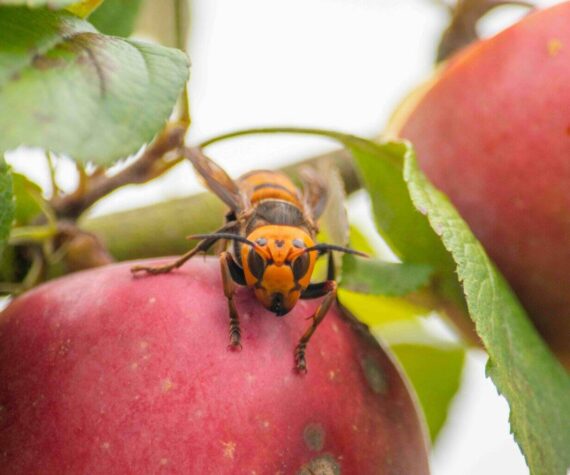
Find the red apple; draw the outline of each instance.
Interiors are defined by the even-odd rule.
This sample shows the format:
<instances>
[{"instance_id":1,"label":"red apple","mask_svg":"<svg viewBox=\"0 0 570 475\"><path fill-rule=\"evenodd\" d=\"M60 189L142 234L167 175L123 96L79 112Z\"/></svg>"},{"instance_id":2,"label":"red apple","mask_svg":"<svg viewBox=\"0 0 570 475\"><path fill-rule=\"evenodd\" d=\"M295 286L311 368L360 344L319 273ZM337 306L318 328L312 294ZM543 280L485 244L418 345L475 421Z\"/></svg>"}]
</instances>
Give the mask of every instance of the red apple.
<instances>
[{"instance_id":1,"label":"red apple","mask_svg":"<svg viewBox=\"0 0 570 475\"><path fill-rule=\"evenodd\" d=\"M242 325L242 352L228 350L228 312L216 259L195 259L179 270L166 275L131 277L132 262L74 274L51 282L15 299L0 316L0 468L1 474L140 474L145 473L202 474L428 474L427 451L423 426L408 387L390 357L362 327L332 309L314 335L307 348L308 375L294 372L293 349L318 301L301 301L288 316L279 318L263 309L247 288L240 288L236 297Z\"/></svg>"},{"instance_id":2,"label":"red apple","mask_svg":"<svg viewBox=\"0 0 570 475\"><path fill-rule=\"evenodd\" d=\"M400 137L409 139L416 149L420 166L436 185L448 195L508 280L543 336L562 360L570 363L570 1L532 14L503 32L461 51L439 72L429 86L410 100L394 125Z\"/></svg>"}]
</instances>

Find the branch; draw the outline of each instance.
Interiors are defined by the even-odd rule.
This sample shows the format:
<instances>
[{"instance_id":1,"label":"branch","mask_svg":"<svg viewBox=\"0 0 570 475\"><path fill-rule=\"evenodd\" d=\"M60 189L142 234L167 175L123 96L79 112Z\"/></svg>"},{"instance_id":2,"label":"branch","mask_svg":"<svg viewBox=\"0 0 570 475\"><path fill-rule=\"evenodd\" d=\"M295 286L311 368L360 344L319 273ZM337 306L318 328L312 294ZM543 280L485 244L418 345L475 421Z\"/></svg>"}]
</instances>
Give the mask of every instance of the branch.
<instances>
[{"instance_id":1,"label":"branch","mask_svg":"<svg viewBox=\"0 0 570 475\"><path fill-rule=\"evenodd\" d=\"M138 184L146 182L160 175L178 163L182 159L165 160L165 154L181 147L187 128L186 124L168 124L163 131L133 163L114 175L109 175L105 173L97 173L86 177L85 185L80 187L73 193L63 196L55 196L50 203L58 219L75 221L89 208L100 199L119 188L129 184Z\"/></svg>"},{"instance_id":2,"label":"branch","mask_svg":"<svg viewBox=\"0 0 570 475\"><path fill-rule=\"evenodd\" d=\"M521 0L457 0L454 6L445 5L452 14L451 22L443 34L438 47L436 62L439 62L448 58L462 48L479 39L476 27L480 19L489 12L498 7L509 5L525 7L530 9L534 8L533 3Z\"/></svg>"}]
</instances>

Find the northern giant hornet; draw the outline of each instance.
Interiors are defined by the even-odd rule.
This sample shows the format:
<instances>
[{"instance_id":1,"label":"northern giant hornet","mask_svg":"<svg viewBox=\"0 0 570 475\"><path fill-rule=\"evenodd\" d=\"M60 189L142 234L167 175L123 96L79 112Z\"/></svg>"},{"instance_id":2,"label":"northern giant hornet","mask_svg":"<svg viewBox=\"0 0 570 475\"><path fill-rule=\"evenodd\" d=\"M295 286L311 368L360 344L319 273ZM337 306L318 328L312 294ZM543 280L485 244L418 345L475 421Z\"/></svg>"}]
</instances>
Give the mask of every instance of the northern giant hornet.
<instances>
[{"instance_id":1,"label":"northern giant hornet","mask_svg":"<svg viewBox=\"0 0 570 475\"><path fill-rule=\"evenodd\" d=\"M241 332L238 313L234 302L235 284L251 287L258 301L266 308L278 316L286 315L300 299L324 298L311 318L311 324L299 341L294 353L297 371L306 371L305 351L308 342L336 298L337 285L334 279L334 267L332 259L332 250L364 256L365 254L340 246L315 242L315 236L318 230L316 221L324 210L327 198L327 190L323 181L314 171L306 170L302 173L303 191L299 190L285 174L273 171L252 171L233 181L224 170L203 154L199 148L188 148L183 151L209 189L219 197L230 208L225 217L225 224L214 233L189 236L200 241L194 248L171 263L156 267L134 266L132 272L143 271L152 274L165 273L179 267L197 253L206 251L218 241L232 241L232 245L219 255L224 293L228 302L230 322L230 348L241 348ZM327 281L316 283L309 282L318 256L329 254Z\"/></svg>"}]
</instances>

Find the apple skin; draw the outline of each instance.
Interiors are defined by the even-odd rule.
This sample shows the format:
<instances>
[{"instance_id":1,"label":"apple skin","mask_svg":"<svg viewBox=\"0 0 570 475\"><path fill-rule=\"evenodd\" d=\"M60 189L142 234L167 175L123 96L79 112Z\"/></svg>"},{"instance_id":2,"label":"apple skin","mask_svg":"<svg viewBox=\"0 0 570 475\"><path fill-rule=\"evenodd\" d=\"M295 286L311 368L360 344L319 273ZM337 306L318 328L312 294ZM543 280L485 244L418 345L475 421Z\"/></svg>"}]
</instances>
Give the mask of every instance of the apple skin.
<instances>
[{"instance_id":1,"label":"apple skin","mask_svg":"<svg viewBox=\"0 0 570 475\"><path fill-rule=\"evenodd\" d=\"M166 275L131 277L130 262L84 271L47 283L15 299L0 316L0 473L5 474L134 474L151 473L196 474L425 474L429 473L425 431L414 398L393 361L364 328L333 308L316 331L307 348L308 374L294 372L293 350L319 300L299 302L290 314L280 318L262 308L248 288L240 287L235 298L241 317L243 350L228 350L229 317L216 258L194 259L180 269Z\"/></svg>"},{"instance_id":2,"label":"apple skin","mask_svg":"<svg viewBox=\"0 0 570 475\"><path fill-rule=\"evenodd\" d=\"M409 100L393 127L400 137L410 140L416 149L420 167L435 184L446 193L505 276L542 335L561 360L570 368L570 27L570 1L534 13L496 36L479 42L455 55L436 75L424 92Z\"/></svg>"}]
</instances>

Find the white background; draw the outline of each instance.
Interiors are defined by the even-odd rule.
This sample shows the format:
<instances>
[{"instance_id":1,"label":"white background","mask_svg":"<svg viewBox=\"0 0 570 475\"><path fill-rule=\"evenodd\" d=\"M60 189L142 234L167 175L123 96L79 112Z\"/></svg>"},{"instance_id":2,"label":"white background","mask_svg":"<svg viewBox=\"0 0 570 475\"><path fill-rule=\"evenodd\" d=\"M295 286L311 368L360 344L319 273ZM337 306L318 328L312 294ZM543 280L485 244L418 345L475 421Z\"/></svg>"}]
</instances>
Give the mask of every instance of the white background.
<instances>
[{"instance_id":1,"label":"white background","mask_svg":"<svg viewBox=\"0 0 570 475\"><path fill-rule=\"evenodd\" d=\"M392 112L403 96L430 75L437 42L447 19L445 9L433 0L195 0L193 15L191 93L193 124L189 140L195 142L227 131L256 126L289 125L324 128L370 136L379 135ZM467 360L462 389L453 404L448 422L433 451L432 470L434 475L526 475L528 470L509 432L507 405L484 374L486 355L472 351ZM234 176L253 168L274 167L328 150L335 146L317 139L286 136L266 137L258 136L214 146L208 152ZM145 187L131 187L120 191L96 207L94 213L103 213L186 195L198 190L199 186L189 166L185 164ZM520 9L504 9L486 20L482 29L485 34L491 34L522 14ZM366 201L362 196L351 205L351 213L360 223L367 212ZM44 184L47 177L43 163L38 159L27 172ZM60 163L57 175L70 187L74 184L70 164ZM21 160L8 159L16 169L21 169ZM540 1L541 6L558 2Z\"/></svg>"}]
</instances>

